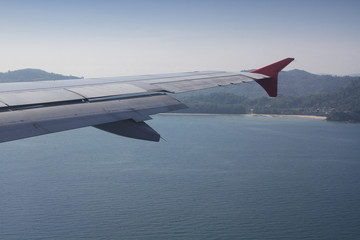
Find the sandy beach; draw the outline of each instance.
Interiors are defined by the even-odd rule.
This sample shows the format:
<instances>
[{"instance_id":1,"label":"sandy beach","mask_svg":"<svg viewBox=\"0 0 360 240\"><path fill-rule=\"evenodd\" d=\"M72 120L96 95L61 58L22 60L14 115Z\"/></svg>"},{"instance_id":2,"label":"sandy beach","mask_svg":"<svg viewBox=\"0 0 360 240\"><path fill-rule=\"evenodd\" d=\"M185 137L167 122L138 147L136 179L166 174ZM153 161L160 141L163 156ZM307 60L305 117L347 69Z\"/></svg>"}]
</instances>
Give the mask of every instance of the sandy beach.
<instances>
[{"instance_id":1,"label":"sandy beach","mask_svg":"<svg viewBox=\"0 0 360 240\"><path fill-rule=\"evenodd\" d=\"M308 118L325 120L327 118L324 116L304 115L290 115L272 114L214 114L196 113L161 113L161 115L175 115L184 116L188 115L197 116L208 116L227 115L231 115L248 116L252 116L269 117L291 117L304 118Z\"/></svg>"}]
</instances>

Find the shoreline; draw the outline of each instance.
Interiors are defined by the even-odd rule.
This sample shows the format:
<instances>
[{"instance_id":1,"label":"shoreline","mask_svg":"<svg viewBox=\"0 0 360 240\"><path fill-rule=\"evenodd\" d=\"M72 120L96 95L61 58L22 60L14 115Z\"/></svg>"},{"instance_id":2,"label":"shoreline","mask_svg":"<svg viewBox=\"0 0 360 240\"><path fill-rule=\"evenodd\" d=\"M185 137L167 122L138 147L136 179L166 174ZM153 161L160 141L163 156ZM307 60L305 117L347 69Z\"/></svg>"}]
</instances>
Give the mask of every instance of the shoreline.
<instances>
[{"instance_id":1,"label":"shoreline","mask_svg":"<svg viewBox=\"0 0 360 240\"><path fill-rule=\"evenodd\" d=\"M293 115L275 114L216 114L198 113L161 113L158 115L167 115L186 116L220 116L225 115L244 116L249 116L272 117L287 117L306 118L317 119L322 120L326 120L326 117L324 116L305 115Z\"/></svg>"}]
</instances>

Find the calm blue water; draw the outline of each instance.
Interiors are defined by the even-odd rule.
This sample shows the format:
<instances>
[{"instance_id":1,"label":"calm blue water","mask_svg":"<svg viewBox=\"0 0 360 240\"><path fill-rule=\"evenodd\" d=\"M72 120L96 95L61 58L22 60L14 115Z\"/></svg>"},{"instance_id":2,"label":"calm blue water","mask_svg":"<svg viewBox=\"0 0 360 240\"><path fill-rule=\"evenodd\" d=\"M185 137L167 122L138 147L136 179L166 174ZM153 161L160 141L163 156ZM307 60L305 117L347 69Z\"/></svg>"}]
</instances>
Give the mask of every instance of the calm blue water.
<instances>
[{"instance_id":1,"label":"calm blue water","mask_svg":"<svg viewBox=\"0 0 360 240\"><path fill-rule=\"evenodd\" d=\"M0 144L0 239L200 239L360 239L360 125L331 123L315 119L226 116L157 116L150 124L161 133L166 140L159 143L146 142L119 137L90 128Z\"/></svg>"}]
</instances>

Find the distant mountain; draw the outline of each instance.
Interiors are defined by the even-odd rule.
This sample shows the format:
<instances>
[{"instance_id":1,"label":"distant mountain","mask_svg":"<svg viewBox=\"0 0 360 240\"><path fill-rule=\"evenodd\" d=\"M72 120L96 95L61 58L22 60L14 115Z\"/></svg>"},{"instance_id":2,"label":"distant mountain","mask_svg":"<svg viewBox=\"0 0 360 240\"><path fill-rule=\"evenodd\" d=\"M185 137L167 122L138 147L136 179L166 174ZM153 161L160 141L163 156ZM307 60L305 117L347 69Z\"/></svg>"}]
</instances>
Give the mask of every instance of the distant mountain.
<instances>
[{"instance_id":1,"label":"distant mountain","mask_svg":"<svg viewBox=\"0 0 360 240\"><path fill-rule=\"evenodd\" d=\"M353 80L357 80L359 77L344 76L322 75L313 74L302 70L295 69L290 71L284 72L280 72L279 77L279 90L278 90L281 95L304 96L323 93L330 93L335 91L349 84Z\"/></svg>"},{"instance_id":2,"label":"distant mountain","mask_svg":"<svg viewBox=\"0 0 360 240\"><path fill-rule=\"evenodd\" d=\"M38 69L21 69L23 70L7 71L9 72L0 73L0 83L11 82L18 82L35 81L56 80L75 79L79 79L79 77L71 76L67 76L59 74L51 73Z\"/></svg>"},{"instance_id":3,"label":"distant mountain","mask_svg":"<svg viewBox=\"0 0 360 240\"><path fill-rule=\"evenodd\" d=\"M276 98L262 97L257 97L249 98L242 96L222 92L205 94L194 96L185 96L181 98L182 102L189 106L189 109L181 110L179 112L198 113L226 113L230 114L247 113L268 114L313 115L326 116L328 120L337 121L360 122L360 79L351 81L347 86L342 87L331 93L315 94L307 96L282 95Z\"/></svg>"},{"instance_id":4,"label":"distant mountain","mask_svg":"<svg viewBox=\"0 0 360 240\"><path fill-rule=\"evenodd\" d=\"M347 85L353 80L359 79L357 77L345 76L319 75L314 74L301 70L296 69L289 71L283 71L279 73L279 87L278 91L279 95L303 96L307 96L315 94L328 93L334 92L338 89ZM250 97L256 97L267 96L264 90L255 82L250 82L252 83L247 83L220 88L208 89L197 92L184 93L182 96L190 96L214 93L230 93L243 96Z\"/></svg>"}]
</instances>

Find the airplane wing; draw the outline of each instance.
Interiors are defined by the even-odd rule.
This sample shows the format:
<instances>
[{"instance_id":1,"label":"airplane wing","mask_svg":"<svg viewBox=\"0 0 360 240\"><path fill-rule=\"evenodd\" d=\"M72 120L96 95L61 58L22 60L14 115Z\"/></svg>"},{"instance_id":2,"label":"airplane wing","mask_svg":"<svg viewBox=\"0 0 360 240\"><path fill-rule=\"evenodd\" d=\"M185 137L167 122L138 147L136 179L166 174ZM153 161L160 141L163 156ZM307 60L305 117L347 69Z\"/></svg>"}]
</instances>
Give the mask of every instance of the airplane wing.
<instances>
[{"instance_id":1,"label":"airplane wing","mask_svg":"<svg viewBox=\"0 0 360 240\"><path fill-rule=\"evenodd\" d=\"M248 73L243 72L235 73L215 71L133 76L127 77L117 77L34 82L6 83L0 84L0 142L4 142L46 134L90 126L115 134L132 138L153 141L159 141L161 136L144 121L151 119L150 115L186 108L184 104L166 93L178 93L202 89L254 81L261 85L271 97L277 97L277 74L295 59L286 57L286 59Z\"/></svg>"}]
</instances>

